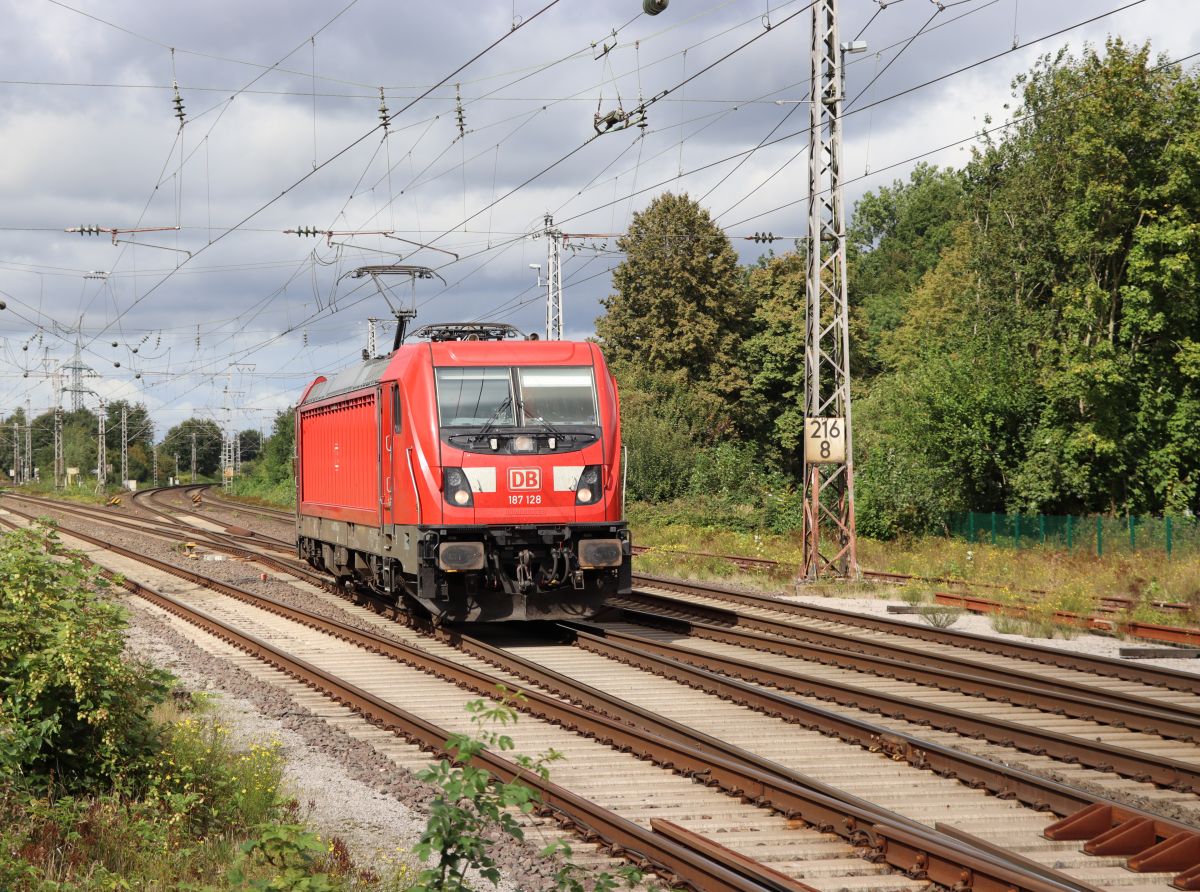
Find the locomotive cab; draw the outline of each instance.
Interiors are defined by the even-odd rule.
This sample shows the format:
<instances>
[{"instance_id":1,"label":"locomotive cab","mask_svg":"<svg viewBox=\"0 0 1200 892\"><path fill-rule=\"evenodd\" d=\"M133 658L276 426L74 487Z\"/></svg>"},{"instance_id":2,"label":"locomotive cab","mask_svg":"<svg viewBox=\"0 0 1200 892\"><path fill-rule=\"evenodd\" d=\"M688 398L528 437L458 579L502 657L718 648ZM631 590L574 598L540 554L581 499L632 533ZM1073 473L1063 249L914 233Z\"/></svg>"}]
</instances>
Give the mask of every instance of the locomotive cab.
<instances>
[{"instance_id":1,"label":"locomotive cab","mask_svg":"<svg viewBox=\"0 0 1200 892\"><path fill-rule=\"evenodd\" d=\"M430 326L413 334L429 342L400 346L370 387L363 387L369 362L312 385L297 410L298 546L301 556L341 577L353 577L381 591L416 600L436 618L450 620L572 619L595 615L607 597L631 590L631 544L623 516L623 469L617 388L596 345L581 342L516 340L500 325L500 337L465 326Z\"/></svg>"}]
</instances>

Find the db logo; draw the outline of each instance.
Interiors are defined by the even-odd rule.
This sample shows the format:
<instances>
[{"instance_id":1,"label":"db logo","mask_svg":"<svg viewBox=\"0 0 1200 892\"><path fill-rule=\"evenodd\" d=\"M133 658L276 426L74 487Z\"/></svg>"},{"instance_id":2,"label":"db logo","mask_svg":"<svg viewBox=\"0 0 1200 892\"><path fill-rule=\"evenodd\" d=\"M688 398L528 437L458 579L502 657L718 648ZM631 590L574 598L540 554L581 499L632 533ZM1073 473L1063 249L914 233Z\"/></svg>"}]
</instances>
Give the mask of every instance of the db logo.
<instances>
[{"instance_id":1,"label":"db logo","mask_svg":"<svg viewBox=\"0 0 1200 892\"><path fill-rule=\"evenodd\" d=\"M509 489L514 491L525 490L540 490L540 469L534 468L523 469L517 468L511 468L508 472Z\"/></svg>"}]
</instances>

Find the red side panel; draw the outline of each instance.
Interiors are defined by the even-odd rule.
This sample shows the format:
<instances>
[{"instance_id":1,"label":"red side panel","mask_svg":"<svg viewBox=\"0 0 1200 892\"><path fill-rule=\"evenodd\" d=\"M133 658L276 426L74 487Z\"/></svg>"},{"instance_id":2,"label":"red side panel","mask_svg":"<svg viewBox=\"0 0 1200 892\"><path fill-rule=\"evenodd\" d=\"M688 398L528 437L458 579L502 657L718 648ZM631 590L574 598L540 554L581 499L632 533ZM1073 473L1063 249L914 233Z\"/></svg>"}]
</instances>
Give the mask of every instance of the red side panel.
<instances>
[{"instance_id":1,"label":"red side panel","mask_svg":"<svg viewBox=\"0 0 1200 892\"><path fill-rule=\"evenodd\" d=\"M299 415L298 441L302 444L302 454L300 490L301 513L372 525L379 524L379 466L376 391L359 392L301 409Z\"/></svg>"}]
</instances>

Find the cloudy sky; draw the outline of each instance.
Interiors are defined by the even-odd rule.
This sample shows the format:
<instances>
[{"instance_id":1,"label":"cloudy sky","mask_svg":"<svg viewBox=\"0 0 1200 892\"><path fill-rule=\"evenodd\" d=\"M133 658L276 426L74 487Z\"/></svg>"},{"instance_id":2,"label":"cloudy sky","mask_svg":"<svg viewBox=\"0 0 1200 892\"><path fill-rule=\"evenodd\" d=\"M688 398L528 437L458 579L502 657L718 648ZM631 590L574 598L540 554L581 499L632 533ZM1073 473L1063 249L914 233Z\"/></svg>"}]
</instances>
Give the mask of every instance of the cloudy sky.
<instances>
[{"instance_id":1,"label":"cloudy sky","mask_svg":"<svg viewBox=\"0 0 1200 892\"><path fill-rule=\"evenodd\" d=\"M77 337L97 395L148 403L162 431L192 413L255 428L292 401L312 376L352 362L366 343L368 316L388 316L388 302L371 280L348 275L363 265L403 262L434 267L441 278L409 284L392 278L392 303L416 301L419 324L454 319L496 318L535 332L544 326L544 298L529 264L545 263L546 241L534 237L548 211L577 246L563 260L568 334L588 336L618 258L612 236L661 191L686 191L709 208L748 262L763 248L741 237L760 231L803 235L806 156L807 90L810 15L807 0L675 0L657 17L641 15L641 0L558 0L474 0L428 3L364 0L171 3L128 0L6 0L0 37L0 300L0 416L29 400L35 413L54 405L53 373L70 360ZM1186 0L841 0L842 40L860 35L870 47L847 67L846 167L850 200L907 173L917 159L960 166L987 114L1002 122L1012 77L1047 52L1119 36L1177 60L1200 52L1200 2ZM646 108L645 125L596 135L594 116L633 108L666 92ZM63 232L82 225L148 232L92 235ZM346 233L330 239L283 233L303 226ZM185 122L175 117L175 82ZM389 127L380 127L381 90Z\"/></svg>"}]
</instances>

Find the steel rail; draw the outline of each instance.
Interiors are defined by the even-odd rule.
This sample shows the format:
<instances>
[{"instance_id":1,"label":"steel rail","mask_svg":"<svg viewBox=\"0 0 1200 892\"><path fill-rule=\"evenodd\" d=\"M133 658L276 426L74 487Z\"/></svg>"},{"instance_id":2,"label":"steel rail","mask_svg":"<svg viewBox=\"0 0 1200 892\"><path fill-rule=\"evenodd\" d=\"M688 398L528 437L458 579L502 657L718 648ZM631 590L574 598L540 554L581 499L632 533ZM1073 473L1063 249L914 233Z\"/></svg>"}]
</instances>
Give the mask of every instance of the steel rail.
<instances>
[{"instance_id":1,"label":"steel rail","mask_svg":"<svg viewBox=\"0 0 1200 892\"><path fill-rule=\"evenodd\" d=\"M1094 686L1068 679L1055 679L981 662L968 656L949 655L870 637L794 623L787 620L741 612L734 608L700 603L657 592L635 590L632 594L610 597L608 604L623 609L643 609L666 620L673 619L685 622L698 621L721 627L751 630L777 637L781 641L794 641L826 646L850 653L917 663L940 672L960 672L1043 689L1048 693L1074 697L1100 697L1131 709L1151 709L1185 719L1200 717L1200 711L1175 704L1156 701L1149 708L1145 698L1136 694Z\"/></svg>"},{"instance_id":2,"label":"steel rail","mask_svg":"<svg viewBox=\"0 0 1200 892\"><path fill-rule=\"evenodd\" d=\"M629 607L620 607L620 616L633 623L744 648L948 690L1077 718L1192 742L1200 741L1200 713L1177 707L1159 708L1155 702L1116 693L1110 698L1098 689L1083 685L1042 685L1039 678L992 667L920 653L917 661L912 650L884 645L863 649L858 638L820 631L802 638L796 634L787 639L726 625L681 618Z\"/></svg>"},{"instance_id":3,"label":"steel rail","mask_svg":"<svg viewBox=\"0 0 1200 892\"><path fill-rule=\"evenodd\" d=\"M633 854L635 863L663 870L701 892L711 889L720 892L790 892L789 888L774 882L766 872L761 879L748 876L744 869L736 872L677 842L648 830L551 782L529 773L486 749L471 761L505 782L519 781L537 790L544 814L556 813L587 834L597 835L609 846ZM303 682L370 721L439 756L451 757L446 744L453 734L408 711L233 626L177 598L125 577L119 583L127 590ZM199 574L152 559L71 530L69 535L130 558L281 615L306 613ZM342 625L310 614L311 619L337 626ZM359 633L384 643L395 643L366 633ZM14 528L14 522L0 517L0 522ZM398 644L399 649L424 653ZM98 566L94 560L85 556L88 563ZM112 578L117 575L106 570L105 575ZM493 684L487 693L496 692Z\"/></svg>"},{"instance_id":4,"label":"steel rail","mask_svg":"<svg viewBox=\"0 0 1200 892\"><path fill-rule=\"evenodd\" d=\"M223 527L226 532L215 534L225 536L234 541L250 540L261 546L284 552L294 552L295 544L267 535L260 534L246 528L224 522L216 518L176 505L157 507L149 503L159 501L156 497L166 492L177 491L186 491L193 487L183 486L143 490L133 494L132 499L139 507L182 526L178 517L173 517L166 509ZM210 533L214 531L201 530Z\"/></svg>"},{"instance_id":5,"label":"steel rail","mask_svg":"<svg viewBox=\"0 0 1200 892\"><path fill-rule=\"evenodd\" d=\"M605 640L573 629L582 648L716 695L763 713L785 719L868 749L876 748L908 763L991 790L1001 797L1015 798L1066 816L1045 829L1044 836L1056 840L1086 840L1083 850L1089 854L1127 856L1126 868L1138 872L1167 871L1178 873L1173 883L1179 889L1200 890L1200 828L1154 815L1030 773L816 707L653 654L606 649ZM1007 851L993 843L980 840L976 845L998 854ZM1036 863L1017 855L1015 859L1026 865ZM792 717L804 714L812 716L810 720ZM970 842L960 831L955 835ZM1079 808L1087 800L1097 801Z\"/></svg>"},{"instance_id":6,"label":"steel rail","mask_svg":"<svg viewBox=\"0 0 1200 892\"><path fill-rule=\"evenodd\" d=\"M726 759L663 737L529 689L518 689L526 701L516 707L623 750L627 749L674 770L694 776L723 789L874 849L890 864L949 887L970 880L974 892L1012 892L1015 888L1032 892L1095 892L1095 888L1051 869L1034 872L999 855L951 840L922 825L779 766L777 771L764 771L749 764L755 759ZM341 623L137 553L70 530L66 534L243 601L485 695L495 692L495 679L422 650ZM254 650L270 655L267 661L321 688L370 718L415 732L412 720L433 728L428 723L338 679L170 596L126 578L125 587L187 620L234 642L250 643ZM611 844L643 855L691 883L695 873L675 858L658 861L644 850L664 858L648 843L646 830L609 813L616 821L602 819L586 826ZM594 809L600 808L561 789L547 783L547 804L562 809L574 799ZM765 877L755 885L697 885L700 890L777 888ZM421 739L422 745L441 749L448 735L440 732ZM495 756L495 773L518 769ZM378 715L378 711L397 710L400 718ZM713 740L717 745L734 754L738 748ZM685 734L697 734L677 726Z\"/></svg>"},{"instance_id":7,"label":"steel rail","mask_svg":"<svg viewBox=\"0 0 1200 892\"><path fill-rule=\"evenodd\" d=\"M26 496L18 497L40 503L49 503L69 514L83 515L117 527L173 539L185 534L188 540L241 559L251 560L339 596L345 595L345 590L323 575L303 565L286 561L277 556L230 543L226 537L213 531L202 530L181 524L177 519L168 514L165 521L153 521L137 518L115 516L89 506L81 506L55 500ZM7 505L7 510L30 521L36 520L36 516ZM160 523L165 529L154 531L145 529L140 523ZM73 530L63 530L71 535L85 536Z\"/></svg>"},{"instance_id":8,"label":"steel rail","mask_svg":"<svg viewBox=\"0 0 1200 892\"><path fill-rule=\"evenodd\" d=\"M295 519L295 512L268 506L234 500L214 493L215 486L211 484L200 484L199 487L207 499L220 506L235 510L239 510L269 518L293 523Z\"/></svg>"},{"instance_id":9,"label":"steel rail","mask_svg":"<svg viewBox=\"0 0 1200 892\"><path fill-rule=\"evenodd\" d=\"M536 790L545 815L551 809L587 834L595 834L611 847L619 847L644 866L653 865L701 892L760 892L765 889L786 892L789 888L774 882L765 874L759 879L730 869L670 839L654 833L566 789L525 770L486 749L471 759L471 763L505 782L519 781ZM437 755L451 757L446 745L451 733L390 702L275 647L173 597L139 586L138 595L309 685L372 722Z\"/></svg>"},{"instance_id":10,"label":"steel rail","mask_svg":"<svg viewBox=\"0 0 1200 892\"><path fill-rule=\"evenodd\" d=\"M1006 641L968 632L938 629L826 607L787 601L777 598L734 591L720 586L704 585L661 577L634 574L634 584L687 594L693 594L743 605L767 609L821 621L836 623L982 652L1055 666L1175 690L1200 694L1200 676L1159 667L1133 666L1119 660L1042 646Z\"/></svg>"},{"instance_id":11,"label":"steel rail","mask_svg":"<svg viewBox=\"0 0 1200 892\"><path fill-rule=\"evenodd\" d=\"M806 727L866 749L877 749L917 767L960 779L970 786L981 786L1004 798L1015 798L1036 809L1067 815L1098 803L1116 809L1121 819L1135 818L1156 820L1162 835L1195 831L1192 826L1157 816L1055 780L821 707L784 698L783 705L796 708L789 718ZM487 663L573 702L586 703L612 717L649 728L654 722L657 733L669 736L675 723L638 706L505 649L460 632L442 629L437 632L442 640ZM690 672L688 667L652 660L644 668L661 666L664 670L682 674L677 680L704 686L719 678L709 671ZM734 702L778 716L778 697L756 702L738 697L741 692L755 690L737 684L728 690ZM563 624L572 639L603 640L607 635L594 636L577 628L586 624ZM750 753L750 757L787 774L791 771ZM709 738L705 745L726 748L731 745ZM701 739L702 732L687 728L690 739Z\"/></svg>"},{"instance_id":12,"label":"steel rail","mask_svg":"<svg viewBox=\"0 0 1200 892\"><path fill-rule=\"evenodd\" d=\"M659 670L685 664L719 677L736 678L899 718L966 736L977 736L1000 745L1065 761L1076 761L1091 768L1192 793L1200 792L1200 766L1142 751L1135 750L956 709L846 683L822 680L811 676L726 656L698 651L644 637L603 629L600 635L580 634L579 642L586 650L597 650L601 640L618 649L614 657L624 654L643 659L650 653L670 661L656 664ZM788 718L799 717L798 701L773 695L756 701L763 712L786 707ZM586 623L569 623L578 630L599 628Z\"/></svg>"}]
</instances>

